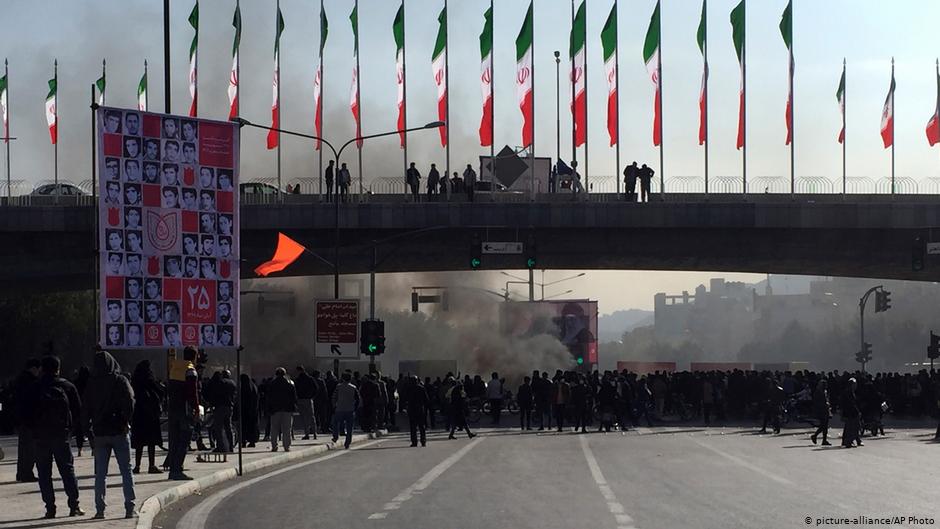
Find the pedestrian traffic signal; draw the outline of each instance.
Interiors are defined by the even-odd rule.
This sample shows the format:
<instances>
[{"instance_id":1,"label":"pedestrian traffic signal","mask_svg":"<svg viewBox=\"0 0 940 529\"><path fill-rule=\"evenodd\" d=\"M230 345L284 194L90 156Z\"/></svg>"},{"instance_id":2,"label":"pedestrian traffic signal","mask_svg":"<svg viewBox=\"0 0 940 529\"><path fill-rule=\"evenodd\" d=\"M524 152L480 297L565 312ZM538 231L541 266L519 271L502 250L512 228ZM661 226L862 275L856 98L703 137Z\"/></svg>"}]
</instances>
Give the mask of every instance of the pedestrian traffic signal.
<instances>
[{"instance_id":1,"label":"pedestrian traffic signal","mask_svg":"<svg viewBox=\"0 0 940 529\"><path fill-rule=\"evenodd\" d=\"M536 239L534 234L530 234L525 245L524 251L526 259L526 265L527 269L532 270L536 268L537 264L537 256Z\"/></svg>"},{"instance_id":2,"label":"pedestrian traffic signal","mask_svg":"<svg viewBox=\"0 0 940 529\"><path fill-rule=\"evenodd\" d=\"M928 353L928 359L934 360L940 358L940 336L936 335L932 330L930 333L930 344L927 349Z\"/></svg>"},{"instance_id":3,"label":"pedestrian traffic signal","mask_svg":"<svg viewBox=\"0 0 940 529\"><path fill-rule=\"evenodd\" d=\"M474 233L471 238L470 259L470 265L471 269L476 270L482 266L482 241L480 236L478 233Z\"/></svg>"},{"instance_id":4,"label":"pedestrian traffic signal","mask_svg":"<svg viewBox=\"0 0 940 529\"><path fill-rule=\"evenodd\" d=\"M884 290L876 291L875 308L875 313L884 312L891 308L890 299L891 293Z\"/></svg>"},{"instance_id":5,"label":"pedestrian traffic signal","mask_svg":"<svg viewBox=\"0 0 940 529\"><path fill-rule=\"evenodd\" d=\"M411 297L411 308L413 313L417 313L419 310L419 294L416 292L412 292Z\"/></svg>"},{"instance_id":6,"label":"pedestrian traffic signal","mask_svg":"<svg viewBox=\"0 0 940 529\"><path fill-rule=\"evenodd\" d=\"M914 239L912 247L912 271L918 272L924 270L925 266L926 248L926 244L923 237L917 235Z\"/></svg>"},{"instance_id":7,"label":"pedestrian traffic signal","mask_svg":"<svg viewBox=\"0 0 940 529\"><path fill-rule=\"evenodd\" d=\"M383 354L385 349L384 321L380 320L366 320L361 322L361 330L360 353L367 356L375 356Z\"/></svg>"},{"instance_id":8,"label":"pedestrian traffic signal","mask_svg":"<svg viewBox=\"0 0 940 529\"><path fill-rule=\"evenodd\" d=\"M864 364L870 362L872 359L872 345L866 342L862 344L862 350L856 353L856 358L857 362Z\"/></svg>"}]
</instances>

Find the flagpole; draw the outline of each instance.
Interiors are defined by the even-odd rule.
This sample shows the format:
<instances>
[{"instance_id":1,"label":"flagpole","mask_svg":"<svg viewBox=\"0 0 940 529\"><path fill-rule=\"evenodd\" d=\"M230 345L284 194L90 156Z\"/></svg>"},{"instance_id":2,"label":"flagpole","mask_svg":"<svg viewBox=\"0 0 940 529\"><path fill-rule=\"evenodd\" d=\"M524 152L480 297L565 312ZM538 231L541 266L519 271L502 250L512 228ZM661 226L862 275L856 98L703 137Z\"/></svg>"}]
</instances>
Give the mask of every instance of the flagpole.
<instances>
[{"instance_id":1,"label":"flagpole","mask_svg":"<svg viewBox=\"0 0 940 529\"><path fill-rule=\"evenodd\" d=\"M171 113L171 69L170 40L170 0L164 0L164 7L163 11L164 17L164 79L165 111L166 115Z\"/></svg>"},{"instance_id":2,"label":"flagpole","mask_svg":"<svg viewBox=\"0 0 940 529\"><path fill-rule=\"evenodd\" d=\"M54 121L56 133L56 140L54 143L54 172L55 194L55 202L57 205L60 192L58 184L58 133L59 129L58 124L58 93L57 70L57 59L55 59L54 66L54 77L56 89L54 96Z\"/></svg>"},{"instance_id":3,"label":"flagpole","mask_svg":"<svg viewBox=\"0 0 940 529\"><path fill-rule=\"evenodd\" d=\"M705 140L704 145L705 150L704 155L705 194L708 195L709 191L709 142L708 111L708 85L710 74L708 65L707 26L707 0L703 0L703 17L704 31L703 46L704 68L704 106L703 111Z\"/></svg>"},{"instance_id":4,"label":"flagpole","mask_svg":"<svg viewBox=\"0 0 940 529\"><path fill-rule=\"evenodd\" d=\"M100 220L100 210L95 203L95 227L92 237L92 245L95 251L93 252L94 288L92 299L92 311L95 315L95 329L96 337L100 335L100 310L96 309L100 293L100 264L99 253L100 249L98 236ZM97 169L96 165L97 143L95 96L95 83L91 84L91 157L92 197L95 198L97 193Z\"/></svg>"},{"instance_id":5,"label":"flagpole","mask_svg":"<svg viewBox=\"0 0 940 529\"><path fill-rule=\"evenodd\" d=\"M534 0L531 0L532 14L532 42L531 46L532 60L531 72L532 86L532 116L530 124L531 138L531 144L529 153L530 165L530 184L529 182L530 201L534 201L535 161L535 118L536 114L535 91L535 57L536 57L534 45L535 39L535 17Z\"/></svg>"},{"instance_id":6,"label":"flagpole","mask_svg":"<svg viewBox=\"0 0 940 529\"><path fill-rule=\"evenodd\" d=\"M450 77L449 66L449 20L448 1L444 0L444 4L445 18L444 22L445 40L445 105L446 103L445 117L446 125L444 129L445 133L446 142L445 165L446 169L444 177L446 181L450 172L451 149L450 132L450 98L449 81Z\"/></svg>"},{"instance_id":7,"label":"flagpole","mask_svg":"<svg viewBox=\"0 0 940 529\"><path fill-rule=\"evenodd\" d=\"M895 133L896 108L895 107L895 92L896 88L895 83L895 70L894 59L892 56L891 67L891 109L892 113L891 128L891 136L892 140L891 149L891 194L895 195L895 146L896 142Z\"/></svg>"},{"instance_id":8,"label":"flagpole","mask_svg":"<svg viewBox=\"0 0 940 529\"><path fill-rule=\"evenodd\" d=\"M491 184L490 189L492 194L495 190L497 177L497 167L495 155L495 71L493 58L495 58L495 18L494 0L490 0L490 9L492 25L492 29L490 37L490 56L491 60L490 71L490 98L491 102L490 129L491 143L490 147L491 177Z\"/></svg>"},{"instance_id":9,"label":"flagpole","mask_svg":"<svg viewBox=\"0 0 940 529\"><path fill-rule=\"evenodd\" d=\"M11 160L9 124L12 113L10 103L10 83L8 73L8 59L5 58L4 63L4 76L7 80L6 93L6 120L4 133L6 146L5 145L6 157L7 195L8 200L12 198L11 165L10 164Z\"/></svg>"},{"instance_id":10,"label":"flagpole","mask_svg":"<svg viewBox=\"0 0 940 529\"><path fill-rule=\"evenodd\" d=\"M319 66L319 88L320 92L315 113L319 115L321 120L321 126L322 128L323 111L322 113L323 105L322 103L324 95L324 77L323 44L323 31L324 1L320 0L320 29ZM323 155L322 146L319 147L319 171L321 186L321 198L322 196ZM334 170L338 173L339 169L337 166Z\"/></svg>"},{"instance_id":11,"label":"flagpole","mask_svg":"<svg viewBox=\"0 0 940 529\"><path fill-rule=\"evenodd\" d=\"M584 184L585 192L590 194L589 175L589 115L588 108L590 99L588 96L588 60L589 56L588 51L587 27L588 13L586 0L585 1L585 29L584 52L585 58L583 75L585 96L584 115L585 130L584 133L585 140L584 147Z\"/></svg>"},{"instance_id":12,"label":"flagpole","mask_svg":"<svg viewBox=\"0 0 940 529\"><path fill-rule=\"evenodd\" d=\"M407 129L407 88L406 59L407 55L406 36L406 19L405 0L402 0L401 4L402 14L402 107L402 111L404 122L403 129ZM406 195L407 193L408 157L408 142L407 133L402 137L403 147L403 164L406 186Z\"/></svg>"},{"instance_id":13,"label":"flagpole","mask_svg":"<svg viewBox=\"0 0 940 529\"><path fill-rule=\"evenodd\" d=\"M361 127L363 111L363 107L361 103L361 81L360 58L359 39L358 8L359 0L355 0L355 8L357 13L355 42L356 50L356 82L358 113L357 135L361 137ZM363 146L362 142L357 142L357 146L359 174L360 200L363 193L363 161L362 150Z\"/></svg>"},{"instance_id":14,"label":"flagpole","mask_svg":"<svg viewBox=\"0 0 940 529\"><path fill-rule=\"evenodd\" d=\"M621 141L620 124L620 103L619 48L619 13L618 0L614 0L615 24L615 36L616 40L615 47L615 87L616 93L615 97L616 113L615 119L616 123L617 140L615 150L615 158L616 168L614 173L616 185L617 198L619 199L621 178L621 150L620 145Z\"/></svg>"},{"instance_id":15,"label":"flagpole","mask_svg":"<svg viewBox=\"0 0 940 529\"><path fill-rule=\"evenodd\" d=\"M276 88L278 105L276 110L277 114L277 122L280 126L280 112L282 104L280 90L281 85L280 72L279 34L276 43L277 49L276 58L277 86ZM281 159L281 134L278 130L277 135L276 169L277 173L277 183L279 202L282 198ZM277 34L280 28L280 10L279 6L280 0L276 0L276 12L275 29Z\"/></svg>"},{"instance_id":16,"label":"flagpole","mask_svg":"<svg viewBox=\"0 0 940 529\"><path fill-rule=\"evenodd\" d=\"M795 102L794 83L795 69L793 49L794 43L792 27L794 17L793 12L793 4L791 0L790 6L791 10L791 36L789 48L789 79L790 105L789 113L791 142L790 143L791 181L791 196L795 195Z\"/></svg>"},{"instance_id":17,"label":"flagpole","mask_svg":"<svg viewBox=\"0 0 940 529\"><path fill-rule=\"evenodd\" d=\"M199 76L198 71L199 57L200 55L198 50L199 44L199 30L198 17L197 19L197 27L195 28L196 50L195 56L194 81L195 91L194 89L193 103L194 117L198 116L198 82ZM196 0L196 8L198 13L199 0Z\"/></svg>"},{"instance_id":18,"label":"flagpole","mask_svg":"<svg viewBox=\"0 0 940 529\"><path fill-rule=\"evenodd\" d=\"M658 44L657 63L659 90L660 95L657 102L658 107L657 111L660 118L660 143L659 147L660 163L660 190L661 200L665 200L664 173L664 126L663 103L664 96L662 76L662 55L663 51L662 46L662 16L660 10L660 16L658 36Z\"/></svg>"},{"instance_id":19,"label":"flagpole","mask_svg":"<svg viewBox=\"0 0 940 529\"><path fill-rule=\"evenodd\" d=\"M846 60L844 57L843 64L843 77L845 80L842 97L843 97L843 133L842 152L843 183L842 190L843 198L846 193L847 181L847 158L846 154L847 150L846 145L848 137L846 127L847 88L848 84L847 79L847 67Z\"/></svg>"},{"instance_id":20,"label":"flagpole","mask_svg":"<svg viewBox=\"0 0 940 529\"><path fill-rule=\"evenodd\" d=\"M742 83L742 107L741 111L743 114L741 122L742 132L742 178L743 194L747 196L747 147L746 118L747 114L746 110L747 106L746 89L746 0L743 0L744 12L744 35L742 36L741 51Z\"/></svg>"},{"instance_id":21,"label":"flagpole","mask_svg":"<svg viewBox=\"0 0 940 529\"><path fill-rule=\"evenodd\" d=\"M577 117L576 94L576 83L575 79L576 73L576 56L571 56L571 68L570 72L571 90L572 128L571 126L572 150L572 163L577 164L577 136L576 127ZM571 14L572 32L575 21L575 0L571 0ZM575 191L574 183L572 183L572 191ZM534 40L534 26L533 28L533 42ZM578 170L573 167L573 171Z\"/></svg>"}]
</instances>

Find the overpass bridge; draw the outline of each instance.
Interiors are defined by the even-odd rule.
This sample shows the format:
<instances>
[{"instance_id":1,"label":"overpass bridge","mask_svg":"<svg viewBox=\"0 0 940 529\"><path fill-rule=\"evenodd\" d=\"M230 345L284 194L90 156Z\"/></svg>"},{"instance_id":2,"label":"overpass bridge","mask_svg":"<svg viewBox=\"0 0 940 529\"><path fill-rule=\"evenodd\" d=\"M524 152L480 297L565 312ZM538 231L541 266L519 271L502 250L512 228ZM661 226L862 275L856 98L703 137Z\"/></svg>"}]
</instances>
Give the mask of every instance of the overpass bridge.
<instances>
[{"instance_id":1,"label":"overpass bridge","mask_svg":"<svg viewBox=\"0 0 940 529\"><path fill-rule=\"evenodd\" d=\"M469 248L475 232L485 241L524 241L532 232L538 247L538 269L643 269L826 275L930 281L940 281L940 256L926 256L923 271L912 268L912 256L924 250L914 242L940 241L940 195L794 195L769 193L744 195L720 194L670 194L664 200L644 204L624 203L611 194L592 194L575 201L570 194L538 195L533 202L523 195L485 196L473 204L464 201L411 203L404 195L371 195L339 207L340 272L344 274L368 273L371 265L373 241L434 226L435 229L379 246L380 272L469 271ZM0 297L26 291L83 289L94 286L94 237L95 209L85 196L71 202L49 205L26 200L0 207ZM243 278L272 254L278 230L284 232L330 260L334 243L334 208L314 195L286 195L278 202L275 196L248 197L241 207L241 249ZM329 275L333 268L315 258L303 257L285 272L290 275ZM523 256L485 256L483 269L524 268Z\"/></svg>"}]
</instances>

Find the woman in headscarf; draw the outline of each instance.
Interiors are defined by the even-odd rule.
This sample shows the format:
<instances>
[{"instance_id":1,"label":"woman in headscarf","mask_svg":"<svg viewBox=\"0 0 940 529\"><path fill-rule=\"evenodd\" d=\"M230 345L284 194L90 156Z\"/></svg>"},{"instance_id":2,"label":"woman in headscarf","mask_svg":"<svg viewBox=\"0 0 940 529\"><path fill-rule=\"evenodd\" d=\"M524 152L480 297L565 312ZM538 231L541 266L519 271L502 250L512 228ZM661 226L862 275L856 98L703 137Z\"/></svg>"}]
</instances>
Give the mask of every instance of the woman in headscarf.
<instances>
[{"instance_id":1,"label":"woman in headscarf","mask_svg":"<svg viewBox=\"0 0 940 529\"><path fill-rule=\"evenodd\" d=\"M158 474L163 472L155 463L155 445L162 445L162 435L160 423L161 407L165 391L156 379L149 360L142 360L136 367L132 377L132 386L136 398L132 420L131 439L132 447L136 449L134 473L139 474L144 446L147 448L150 474Z\"/></svg>"},{"instance_id":2,"label":"woman in headscarf","mask_svg":"<svg viewBox=\"0 0 940 529\"><path fill-rule=\"evenodd\" d=\"M240 404L242 408L241 441L243 447L254 447L260 436L259 425L259 391L256 385L247 374L241 374L241 393Z\"/></svg>"}]
</instances>

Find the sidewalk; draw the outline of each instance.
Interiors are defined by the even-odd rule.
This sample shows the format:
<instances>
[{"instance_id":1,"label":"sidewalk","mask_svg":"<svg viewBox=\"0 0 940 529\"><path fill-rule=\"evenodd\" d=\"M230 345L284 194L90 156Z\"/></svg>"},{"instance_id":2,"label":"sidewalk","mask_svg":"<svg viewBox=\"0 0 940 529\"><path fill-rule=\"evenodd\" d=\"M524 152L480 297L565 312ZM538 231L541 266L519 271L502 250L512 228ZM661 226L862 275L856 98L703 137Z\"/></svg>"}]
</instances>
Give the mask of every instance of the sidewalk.
<instances>
[{"instance_id":1,"label":"sidewalk","mask_svg":"<svg viewBox=\"0 0 940 529\"><path fill-rule=\"evenodd\" d=\"M7 455L0 463L0 529L62 527L78 524L92 524L95 529L133 529L139 521L124 519L123 496L119 471L113 457L109 469L106 500L108 505L105 520L95 521L89 519L95 514L93 458L90 449L86 446L81 457L75 457L75 467L80 493L80 504L86 516L69 518L67 500L56 469L53 464L54 483L56 490L56 503L59 514L55 520L43 519L45 508L40 496L38 483L19 483L15 482L16 460L16 437L0 437L0 443ZM145 453L142 463L142 473L134 476L137 509L142 511L141 524L149 528L158 505L166 505L202 489L235 477L238 453L230 454L226 463L197 463L195 453L189 453L186 459L185 472L195 479L189 482L168 481L166 474L152 475L146 473L147 458ZM243 449L243 464L246 475L268 467L323 453L331 447L329 433L316 440L302 441L298 434L289 452L270 453L270 442L259 442L256 447ZM369 434L358 434L353 437L354 444L370 439ZM161 463L166 454L157 448L157 464ZM145 509L144 503L151 500Z\"/></svg>"}]
</instances>

